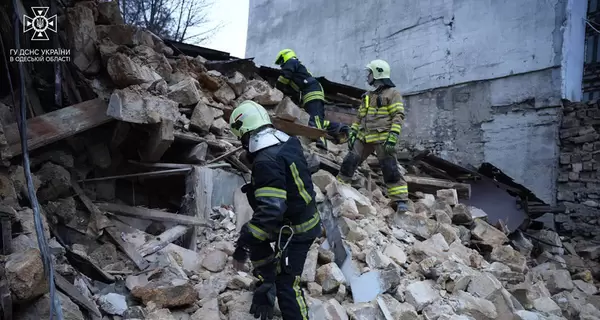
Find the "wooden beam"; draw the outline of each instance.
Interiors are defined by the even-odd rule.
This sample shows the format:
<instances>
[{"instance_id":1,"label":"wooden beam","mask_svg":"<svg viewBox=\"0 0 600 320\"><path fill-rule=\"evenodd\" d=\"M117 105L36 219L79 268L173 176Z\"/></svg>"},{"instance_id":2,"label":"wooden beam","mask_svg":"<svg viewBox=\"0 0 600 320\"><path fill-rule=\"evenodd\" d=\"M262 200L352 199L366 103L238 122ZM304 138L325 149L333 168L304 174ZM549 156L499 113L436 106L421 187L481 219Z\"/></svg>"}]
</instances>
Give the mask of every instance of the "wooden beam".
<instances>
[{"instance_id":1,"label":"wooden beam","mask_svg":"<svg viewBox=\"0 0 600 320\"><path fill-rule=\"evenodd\" d=\"M195 166L186 178L186 193L182 207L182 212L204 223L208 221L212 212L213 176L213 170L208 168ZM184 247L191 250L196 251L198 238L202 233L201 226L193 229L186 235L184 242Z\"/></svg>"},{"instance_id":2,"label":"wooden beam","mask_svg":"<svg viewBox=\"0 0 600 320\"><path fill-rule=\"evenodd\" d=\"M146 269L149 265L148 261L146 261L140 253L132 246L124 241L121 237L121 233L118 228L113 226L114 227L109 227L105 228L105 230L109 236L117 245L134 263L138 268L138 269L142 271Z\"/></svg>"},{"instance_id":3,"label":"wooden beam","mask_svg":"<svg viewBox=\"0 0 600 320\"><path fill-rule=\"evenodd\" d=\"M100 318L102 315L99 310L95 303L91 301L80 293L78 289L61 275L55 271L55 283L58 288L62 291L77 304L83 307L88 310L92 314Z\"/></svg>"},{"instance_id":4,"label":"wooden beam","mask_svg":"<svg viewBox=\"0 0 600 320\"><path fill-rule=\"evenodd\" d=\"M85 193L81 188L75 181L71 181L71 185L73 189L86 208L87 208L91 215L89 225L88 225L96 235L100 235L103 229L111 225L111 223L105 215L105 214L100 211L85 194ZM74 174L71 175L74 176Z\"/></svg>"},{"instance_id":5,"label":"wooden beam","mask_svg":"<svg viewBox=\"0 0 600 320\"><path fill-rule=\"evenodd\" d=\"M471 190L471 186L468 184L439 179L427 177L420 177L412 175L405 175L404 178L408 184L408 188L410 192L414 192L419 191L427 193L436 194L436 191L442 189L456 189L460 199L470 199Z\"/></svg>"},{"instance_id":6,"label":"wooden beam","mask_svg":"<svg viewBox=\"0 0 600 320\"><path fill-rule=\"evenodd\" d=\"M185 174L191 170L191 168L176 168L178 169L173 169L156 171L137 173L112 176L95 178L78 180L78 182L85 182L100 181L117 179L121 179L135 177L160 177L177 175L181 175Z\"/></svg>"},{"instance_id":7,"label":"wooden beam","mask_svg":"<svg viewBox=\"0 0 600 320\"><path fill-rule=\"evenodd\" d=\"M139 248L139 254L144 257L152 254L160 250L177 239L185 234L189 230L188 226L177 225L165 231L159 235L155 238L147 242Z\"/></svg>"},{"instance_id":8,"label":"wooden beam","mask_svg":"<svg viewBox=\"0 0 600 320\"><path fill-rule=\"evenodd\" d=\"M149 263L143 259L143 258L134 248L130 246L121 239L119 230L113 226L111 222L92 202L85 194L78 184L76 182L72 182L72 186L78 196L92 215L92 219L89 221L95 221L98 225L94 226L96 232L100 233L101 230L105 230L109 236L117 245L134 263L140 270L144 270L148 267Z\"/></svg>"},{"instance_id":9,"label":"wooden beam","mask_svg":"<svg viewBox=\"0 0 600 320\"><path fill-rule=\"evenodd\" d=\"M112 203L100 202L95 204L102 210L118 215L126 216L162 222L173 222L181 224L202 226L206 224L205 220L203 221L195 217L191 217L184 215L171 213L153 209L143 208Z\"/></svg>"},{"instance_id":10,"label":"wooden beam","mask_svg":"<svg viewBox=\"0 0 600 320\"><path fill-rule=\"evenodd\" d=\"M169 147L170 147L174 140L174 126L173 121L168 120L164 120L160 123L155 125L152 131L145 147L140 152L141 159L144 161L153 162L159 161Z\"/></svg>"},{"instance_id":11,"label":"wooden beam","mask_svg":"<svg viewBox=\"0 0 600 320\"><path fill-rule=\"evenodd\" d=\"M175 131L174 136L175 140L186 143L191 144L197 144L203 142L205 142L211 147L223 150L227 150L234 146L233 144L226 141L222 139L220 140L212 140L201 137L193 133L179 131Z\"/></svg>"},{"instance_id":12,"label":"wooden beam","mask_svg":"<svg viewBox=\"0 0 600 320\"><path fill-rule=\"evenodd\" d=\"M325 137L327 133L325 130L315 128L296 123L282 119L276 116L271 116L271 120L275 128L286 133L290 135L297 136L302 136L307 137L313 139L317 139L321 137ZM230 108L218 108L212 105L208 105L215 108L220 109L224 112L224 118L229 118L231 113L234 110Z\"/></svg>"},{"instance_id":13,"label":"wooden beam","mask_svg":"<svg viewBox=\"0 0 600 320\"><path fill-rule=\"evenodd\" d=\"M332 122L336 122L344 124L349 126L351 125L358 120L356 116L352 114L343 112L339 112L327 110L325 110L325 118L328 120Z\"/></svg>"},{"instance_id":14,"label":"wooden beam","mask_svg":"<svg viewBox=\"0 0 600 320\"><path fill-rule=\"evenodd\" d=\"M455 178L451 176L443 170L436 167L422 160L418 160L416 164L428 174L434 177L434 178L438 178L452 181L456 181L456 179Z\"/></svg>"},{"instance_id":15,"label":"wooden beam","mask_svg":"<svg viewBox=\"0 0 600 320\"><path fill-rule=\"evenodd\" d=\"M210 164L220 160L234 154L242 149L242 147L241 146L226 152L223 154L207 162L207 164Z\"/></svg>"},{"instance_id":16,"label":"wooden beam","mask_svg":"<svg viewBox=\"0 0 600 320\"><path fill-rule=\"evenodd\" d=\"M114 276L111 275L106 272L86 255L87 254L83 255L76 251L74 251L67 247L65 247L66 251L66 256L69 261L75 268L88 277L95 280L112 283L116 280Z\"/></svg>"},{"instance_id":17,"label":"wooden beam","mask_svg":"<svg viewBox=\"0 0 600 320\"><path fill-rule=\"evenodd\" d=\"M553 206L545 205L541 205L537 206L533 205L528 205L529 211L529 213L533 214L542 213L563 213L566 211L566 207L562 204L559 205L554 207Z\"/></svg>"},{"instance_id":18,"label":"wooden beam","mask_svg":"<svg viewBox=\"0 0 600 320\"><path fill-rule=\"evenodd\" d=\"M27 120L28 132L28 147L30 151L90 129L111 121L113 119L106 115L107 104L102 99L94 99L61 109L36 117ZM4 128L4 133L9 146L10 156L13 157L22 153L18 128L16 123L12 123Z\"/></svg>"},{"instance_id":19,"label":"wooden beam","mask_svg":"<svg viewBox=\"0 0 600 320\"><path fill-rule=\"evenodd\" d=\"M147 163L139 162L132 160L130 160L127 162L144 167L155 168L178 169L192 169L194 165L190 164L168 163ZM219 163L212 163L214 164L202 165L203 166L209 168L231 167L231 164Z\"/></svg>"},{"instance_id":20,"label":"wooden beam","mask_svg":"<svg viewBox=\"0 0 600 320\"><path fill-rule=\"evenodd\" d=\"M239 170L245 173L251 173L251 170L239 159L235 157L230 156L225 159L229 162L229 163Z\"/></svg>"}]
</instances>

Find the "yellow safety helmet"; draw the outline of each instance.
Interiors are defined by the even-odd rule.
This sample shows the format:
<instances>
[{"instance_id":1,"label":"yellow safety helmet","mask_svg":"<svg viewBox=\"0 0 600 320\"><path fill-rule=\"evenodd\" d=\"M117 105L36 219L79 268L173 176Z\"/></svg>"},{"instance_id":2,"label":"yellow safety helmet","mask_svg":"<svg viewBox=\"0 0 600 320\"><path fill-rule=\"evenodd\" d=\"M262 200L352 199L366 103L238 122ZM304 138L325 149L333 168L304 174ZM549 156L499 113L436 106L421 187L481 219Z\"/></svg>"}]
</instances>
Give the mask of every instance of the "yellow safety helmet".
<instances>
[{"instance_id":1,"label":"yellow safety helmet","mask_svg":"<svg viewBox=\"0 0 600 320\"><path fill-rule=\"evenodd\" d=\"M247 100L242 102L239 106L232 111L229 121L232 133L239 138L241 138L247 133L267 125L271 125L272 123L267 110L259 104L251 100Z\"/></svg>"},{"instance_id":2,"label":"yellow safety helmet","mask_svg":"<svg viewBox=\"0 0 600 320\"><path fill-rule=\"evenodd\" d=\"M384 84L392 87L396 87L393 83L390 78L391 74L391 69L389 65L386 61L380 59L376 59L368 63L365 68L371 71L373 76L373 79L377 80L381 80Z\"/></svg>"},{"instance_id":3,"label":"yellow safety helmet","mask_svg":"<svg viewBox=\"0 0 600 320\"><path fill-rule=\"evenodd\" d=\"M280 65L283 64L289 60L289 59L297 57L294 51L290 49L282 49L278 54L275 63L276 65Z\"/></svg>"}]
</instances>

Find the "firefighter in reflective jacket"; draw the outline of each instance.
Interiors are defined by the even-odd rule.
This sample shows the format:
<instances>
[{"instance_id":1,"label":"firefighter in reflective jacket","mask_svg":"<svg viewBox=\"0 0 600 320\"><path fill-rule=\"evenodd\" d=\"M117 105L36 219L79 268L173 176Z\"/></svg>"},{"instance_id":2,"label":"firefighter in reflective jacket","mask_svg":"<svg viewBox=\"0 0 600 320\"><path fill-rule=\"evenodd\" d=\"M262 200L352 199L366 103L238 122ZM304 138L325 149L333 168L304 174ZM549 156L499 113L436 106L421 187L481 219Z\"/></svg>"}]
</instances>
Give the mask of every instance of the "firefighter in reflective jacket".
<instances>
[{"instance_id":1,"label":"firefighter in reflective jacket","mask_svg":"<svg viewBox=\"0 0 600 320\"><path fill-rule=\"evenodd\" d=\"M362 103L359 109L358 121L352 124L348 142L350 151L343 160L338 177L340 181L350 183L356 169L371 153L375 151L380 164L387 190L387 195L392 201L392 207L396 206L396 211L403 212L407 210L408 189L405 181L399 170L396 158L396 145L398 141L404 119L404 108L401 95L396 89L390 78L390 66L385 60L373 60L366 66L368 83L377 89L368 92L363 95Z\"/></svg>"},{"instance_id":2,"label":"firefighter in reflective jacket","mask_svg":"<svg viewBox=\"0 0 600 320\"><path fill-rule=\"evenodd\" d=\"M309 248L321 232L320 218L315 202L315 194L311 177L299 140L273 128L267 111L260 105L252 101L243 101L231 114L229 123L233 133L240 139L249 159L252 164L252 182L242 187L254 212L251 220L242 227L233 257L237 270L250 257L255 275L260 281L254 294L250 312L257 318L272 319L275 295L276 294L284 320L308 320L308 310L300 285L300 278ZM270 245L276 241L275 251Z\"/></svg>"},{"instance_id":3,"label":"firefighter in reflective jacket","mask_svg":"<svg viewBox=\"0 0 600 320\"><path fill-rule=\"evenodd\" d=\"M325 98L323 89L321 85L297 58L295 52L290 49L283 49L278 55L275 63L281 67L282 74L277 80L277 87L284 93L292 98L294 102L301 105L310 116L309 123L310 126L326 130L330 136L334 138L336 143L343 143L347 141L348 137L349 127L342 124L325 120L325 112L324 110ZM324 138L320 138L317 142L317 146L326 150L326 142Z\"/></svg>"}]
</instances>

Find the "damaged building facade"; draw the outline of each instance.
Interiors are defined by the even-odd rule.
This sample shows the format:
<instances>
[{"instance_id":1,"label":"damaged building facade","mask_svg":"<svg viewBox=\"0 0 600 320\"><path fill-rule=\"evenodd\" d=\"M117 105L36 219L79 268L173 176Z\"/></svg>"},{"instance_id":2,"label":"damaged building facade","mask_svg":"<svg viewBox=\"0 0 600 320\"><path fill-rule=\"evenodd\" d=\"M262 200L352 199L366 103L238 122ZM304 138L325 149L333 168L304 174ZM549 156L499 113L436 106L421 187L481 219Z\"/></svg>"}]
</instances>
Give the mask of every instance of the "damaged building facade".
<instances>
[{"instance_id":1,"label":"damaged building facade","mask_svg":"<svg viewBox=\"0 0 600 320\"><path fill-rule=\"evenodd\" d=\"M407 120L402 136L411 144L434 150L443 157L454 162L478 167L481 163L489 162L534 192L537 197L550 204L556 203L557 182L560 149L559 134L562 114L561 99L581 101L581 82L583 70L585 21L587 1L561 0L509 1L505 3L473 0L465 1L448 0L431 2L400 1L358 2L336 0L284 1L251 0L246 56L253 57L258 64L272 65L277 52L283 48L292 47L313 73L344 84L366 88L363 66L371 60L378 58L387 60L392 65L392 78L405 97L407 108Z\"/></svg>"}]
</instances>

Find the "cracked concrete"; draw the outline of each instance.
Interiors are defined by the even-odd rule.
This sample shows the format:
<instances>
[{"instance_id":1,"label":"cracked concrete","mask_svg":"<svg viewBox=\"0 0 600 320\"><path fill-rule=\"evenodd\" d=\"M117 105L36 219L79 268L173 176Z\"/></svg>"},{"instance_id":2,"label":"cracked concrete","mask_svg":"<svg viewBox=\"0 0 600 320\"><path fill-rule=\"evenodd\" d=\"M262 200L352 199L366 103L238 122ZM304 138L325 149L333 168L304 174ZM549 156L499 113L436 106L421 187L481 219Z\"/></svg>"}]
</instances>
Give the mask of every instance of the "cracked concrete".
<instances>
[{"instance_id":1,"label":"cracked concrete","mask_svg":"<svg viewBox=\"0 0 600 320\"><path fill-rule=\"evenodd\" d=\"M433 150L448 160L465 165L479 166L483 162L491 163L522 184L528 187L541 199L551 204L555 203L558 150L558 131L560 124L560 68L555 68L532 73L488 81L484 81L438 89L406 97L407 116L402 136L408 143ZM512 92L501 96L499 92Z\"/></svg>"},{"instance_id":2,"label":"cracked concrete","mask_svg":"<svg viewBox=\"0 0 600 320\"><path fill-rule=\"evenodd\" d=\"M246 56L255 58L256 63L272 66L276 52L287 47L292 48L315 75L323 75L330 80L367 89L364 67L368 61L378 58L387 60L392 67L392 79L405 97L407 116L402 135L403 139L431 149L451 161L478 166L483 162L490 162L530 189L541 199L551 204L555 203L558 154L558 127L561 98L579 99L581 88L586 1L567 0L497 1L459 0L421 1L395 0L368 1L316 0L296 1L288 0L251 0Z\"/></svg>"},{"instance_id":3,"label":"cracked concrete","mask_svg":"<svg viewBox=\"0 0 600 320\"><path fill-rule=\"evenodd\" d=\"M563 47L562 32L568 0L535 0L526 2L513 0L506 3L474 0L402 1L385 0L360 2L335 0L327 1L317 0L293 1L251 0L246 56L253 57L258 64L272 65L276 52L289 46L299 54L300 59L319 75L353 86L366 87L363 69L364 65L373 58L384 58L393 66L392 78L404 94L411 94L430 89L530 72L560 66Z\"/></svg>"}]
</instances>

